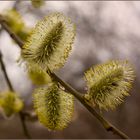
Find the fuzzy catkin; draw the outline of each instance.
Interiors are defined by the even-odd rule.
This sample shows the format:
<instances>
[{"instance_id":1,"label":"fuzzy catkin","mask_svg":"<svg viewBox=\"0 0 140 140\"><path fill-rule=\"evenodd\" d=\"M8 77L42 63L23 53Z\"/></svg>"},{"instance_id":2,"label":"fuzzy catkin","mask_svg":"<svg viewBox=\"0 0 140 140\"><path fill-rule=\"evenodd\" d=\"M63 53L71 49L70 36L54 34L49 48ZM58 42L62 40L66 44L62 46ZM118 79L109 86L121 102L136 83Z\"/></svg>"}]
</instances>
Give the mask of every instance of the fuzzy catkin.
<instances>
[{"instance_id":1,"label":"fuzzy catkin","mask_svg":"<svg viewBox=\"0 0 140 140\"><path fill-rule=\"evenodd\" d=\"M129 90L130 90L135 76L134 75L134 71L132 66L126 61L110 61L106 63L98 65L93 68L90 68L85 74L85 78L87 83L88 89L88 93L84 95L86 99L96 105L101 109L106 109L104 110L113 109L124 101L123 100L124 97L129 95Z\"/></svg>"},{"instance_id":2,"label":"fuzzy catkin","mask_svg":"<svg viewBox=\"0 0 140 140\"><path fill-rule=\"evenodd\" d=\"M34 104L35 110L37 114L39 121L50 130L60 130L64 129L68 125L71 120L73 115L74 105L74 100L72 95L61 90L57 85L53 84L50 84L46 87L44 87L36 89L33 95L34 99Z\"/></svg>"},{"instance_id":3,"label":"fuzzy catkin","mask_svg":"<svg viewBox=\"0 0 140 140\"><path fill-rule=\"evenodd\" d=\"M53 81L52 80L51 77L46 73L48 72L43 71L41 68L36 65L34 65L28 64L27 68L28 66L28 75L31 80L33 84L38 85L44 85L49 83Z\"/></svg>"},{"instance_id":4,"label":"fuzzy catkin","mask_svg":"<svg viewBox=\"0 0 140 140\"><path fill-rule=\"evenodd\" d=\"M3 15L5 19L6 22L10 28L16 35L20 37L21 40L26 41L27 38L31 32L32 29L27 27L24 23L23 19L22 18L22 17L18 11L14 9L10 9L10 10L5 11L4 15Z\"/></svg>"},{"instance_id":5,"label":"fuzzy catkin","mask_svg":"<svg viewBox=\"0 0 140 140\"><path fill-rule=\"evenodd\" d=\"M21 100L17 94L17 93L9 91L4 92L0 93L0 107L3 111L6 116L9 117L15 113L16 113L22 110L24 105L22 100Z\"/></svg>"},{"instance_id":6,"label":"fuzzy catkin","mask_svg":"<svg viewBox=\"0 0 140 140\"><path fill-rule=\"evenodd\" d=\"M37 64L39 66L44 70L46 70L49 68L51 71L54 70L58 69L62 67L66 61L70 53L75 36L75 28L73 24L70 20L70 19L64 16L63 14L59 13L54 13L50 14L37 23L31 35L28 39L28 40L23 47L21 54L22 58L26 61L33 64Z\"/></svg>"}]
</instances>

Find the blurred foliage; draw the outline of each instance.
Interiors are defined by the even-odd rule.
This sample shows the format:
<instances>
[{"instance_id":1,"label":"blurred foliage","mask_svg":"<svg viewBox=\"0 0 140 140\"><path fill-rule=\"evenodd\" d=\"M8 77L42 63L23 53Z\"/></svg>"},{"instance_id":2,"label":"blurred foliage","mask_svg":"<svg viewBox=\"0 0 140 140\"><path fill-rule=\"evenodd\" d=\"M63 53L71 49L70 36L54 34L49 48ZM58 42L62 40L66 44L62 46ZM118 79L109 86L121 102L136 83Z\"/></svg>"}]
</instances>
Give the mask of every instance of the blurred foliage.
<instances>
[{"instance_id":1,"label":"blurred foliage","mask_svg":"<svg viewBox=\"0 0 140 140\"><path fill-rule=\"evenodd\" d=\"M13 9L9 10L5 11L5 12L4 16L8 25L16 35L17 35L24 41L26 41L27 38L30 34L32 29L25 26L24 22L20 14L17 10Z\"/></svg>"},{"instance_id":2,"label":"blurred foliage","mask_svg":"<svg viewBox=\"0 0 140 140\"><path fill-rule=\"evenodd\" d=\"M17 93L9 91L4 92L0 93L0 107L6 116L9 117L15 113L16 113L22 110L23 108L23 102L19 97L17 94Z\"/></svg>"},{"instance_id":3,"label":"blurred foliage","mask_svg":"<svg viewBox=\"0 0 140 140\"><path fill-rule=\"evenodd\" d=\"M31 0L31 2L34 8L39 8L45 4L45 1L43 0Z\"/></svg>"},{"instance_id":4,"label":"blurred foliage","mask_svg":"<svg viewBox=\"0 0 140 140\"><path fill-rule=\"evenodd\" d=\"M132 84L134 80L134 72L133 68L129 62L125 61L110 61L103 64L99 64L95 66L90 68L85 74L85 78L87 82L88 88L88 92L85 96L85 98L91 102L91 103L96 105L101 109L109 110L110 109L114 109L123 102L124 97L129 95L129 92L132 86Z\"/></svg>"}]
</instances>

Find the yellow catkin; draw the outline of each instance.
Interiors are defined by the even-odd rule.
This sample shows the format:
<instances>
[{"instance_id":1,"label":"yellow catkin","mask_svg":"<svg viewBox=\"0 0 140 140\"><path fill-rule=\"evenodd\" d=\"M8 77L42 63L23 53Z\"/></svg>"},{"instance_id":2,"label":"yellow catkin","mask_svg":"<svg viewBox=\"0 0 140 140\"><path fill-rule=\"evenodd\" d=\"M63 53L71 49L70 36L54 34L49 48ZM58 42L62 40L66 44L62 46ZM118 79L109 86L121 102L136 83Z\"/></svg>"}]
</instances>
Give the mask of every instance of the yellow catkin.
<instances>
[{"instance_id":1,"label":"yellow catkin","mask_svg":"<svg viewBox=\"0 0 140 140\"><path fill-rule=\"evenodd\" d=\"M5 92L0 93L0 107L6 116L9 117L15 113L16 113L22 110L23 106L23 102L18 96L16 93L9 91Z\"/></svg>"},{"instance_id":2,"label":"yellow catkin","mask_svg":"<svg viewBox=\"0 0 140 140\"><path fill-rule=\"evenodd\" d=\"M21 54L22 57L25 61L30 63L39 65L43 70L47 70L48 68L51 70L55 70L62 67L66 61L68 56L69 56L71 50L75 35L75 28L73 24L70 20L70 19L64 16L63 14L59 13L54 13L50 14L37 23L31 35L28 39L28 40L23 47Z\"/></svg>"},{"instance_id":3,"label":"yellow catkin","mask_svg":"<svg viewBox=\"0 0 140 140\"><path fill-rule=\"evenodd\" d=\"M31 28L26 27L22 18L22 17L19 12L14 9L10 9L10 10L5 11L4 16L6 21L8 25L14 33L18 36L24 41L26 41L27 38L31 32Z\"/></svg>"},{"instance_id":4,"label":"yellow catkin","mask_svg":"<svg viewBox=\"0 0 140 140\"><path fill-rule=\"evenodd\" d=\"M31 80L32 80L33 84L38 85L44 85L50 83L52 81L50 76L44 71L39 67L35 65L29 65L28 63L28 75Z\"/></svg>"},{"instance_id":5,"label":"yellow catkin","mask_svg":"<svg viewBox=\"0 0 140 140\"><path fill-rule=\"evenodd\" d=\"M50 84L46 87L44 87L36 89L33 95L34 99L34 104L35 110L37 114L39 121L50 130L61 130L65 128L69 123L72 119L74 107L74 100L72 95L63 91L60 89L59 89L57 85L53 84Z\"/></svg>"},{"instance_id":6,"label":"yellow catkin","mask_svg":"<svg viewBox=\"0 0 140 140\"><path fill-rule=\"evenodd\" d=\"M104 110L113 109L118 105L122 103L124 97L129 95L129 90L130 90L135 76L134 75L133 67L126 61L110 61L106 63L98 65L89 69L85 74L85 78L87 83L88 88L88 92L89 93L85 94L85 98L91 102L96 105L101 109L106 109Z\"/></svg>"}]
</instances>

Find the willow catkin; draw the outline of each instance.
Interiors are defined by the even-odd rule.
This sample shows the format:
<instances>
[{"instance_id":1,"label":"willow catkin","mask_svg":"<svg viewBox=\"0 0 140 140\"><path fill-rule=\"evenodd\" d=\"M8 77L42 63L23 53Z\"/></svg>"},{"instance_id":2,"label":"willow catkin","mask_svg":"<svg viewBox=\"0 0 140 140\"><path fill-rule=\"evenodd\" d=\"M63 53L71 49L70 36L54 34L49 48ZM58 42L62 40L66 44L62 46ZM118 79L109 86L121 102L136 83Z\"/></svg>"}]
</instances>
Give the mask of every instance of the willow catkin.
<instances>
[{"instance_id":1,"label":"willow catkin","mask_svg":"<svg viewBox=\"0 0 140 140\"><path fill-rule=\"evenodd\" d=\"M22 18L22 17L18 11L14 9L12 9L5 11L5 13L3 15L5 19L6 22L10 28L16 35L20 37L21 40L26 41L27 38L31 32L32 29L27 27L24 23L23 19Z\"/></svg>"},{"instance_id":2,"label":"willow catkin","mask_svg":"<svg viewBox=\"0 0 140 140\"><path fill-rule=\"evenodd\" d=\"M35 110L39 119L40 122L50 130L61 130L65 128L71 120L73 115L74 105L74 100L72 95L61 90L57 85L53 84L50 84L46 87L44 87L36 89L33 95L34 99L34 104Z\"/></svg>"},{"instance_id":3,"label":"willow catkin","mask_svg":"<svg viewBox=\"0 0 140 140\"><path fill-rule=\"evenodd\" d=\"M12 30L12 31L16 33L22 30L22 29L25 25L23 21L22 17L19 12L18 13L15 9L11 9L6 11L5 10L4 16L8 25Z\"/></svg>"},{"instance_id":4,"label":"willow catkin","mask_svg":"<svg viewBox=\"0 0 140 140\"><path fill-rule=\"evenodd\" d=\"M21 54L22 58L26 61L33 64L37 64L39 66L43 69L46 70L49 68L50 70L54 70L62 67L66 61L66 60L70 53L74 39L75 35L75 28L73 24L70 20L70 19L64 16L63 14L59 13L52 13L37 23L31 35L28 39L28 40L23 47Z\"/></svg>"},{"instance_id":5,"label":"willow catkin","mask_svg":"<svg viewBox=\"0 0 140 140\"><path fill-rule=\"evenodd\" d=\"M6 116L9 117L15 113L16 113L22 110L23 108L23 102L15 92L8 91L0 93L0 107L3 111Z\"/></svg>"},{"instance_id":6,"label":"willow catkin","mask_svg":"<svg viewBox=\"0 0 140 140\"><path fill-rule=\"evenodd\" d=\"M134 79L134 72L132 66L126 61L110 61L106 63L98 65L93 68L90 68L85 74L85 78L87 82L88 89L88 93L86 95L85 93L85 98L96 105L99 106L100 109L106 109L104 110L113 109L123 101L124 96L128 96L129 95L129 91L132 85L132 83Z\"/></svg>"}]
</instances>

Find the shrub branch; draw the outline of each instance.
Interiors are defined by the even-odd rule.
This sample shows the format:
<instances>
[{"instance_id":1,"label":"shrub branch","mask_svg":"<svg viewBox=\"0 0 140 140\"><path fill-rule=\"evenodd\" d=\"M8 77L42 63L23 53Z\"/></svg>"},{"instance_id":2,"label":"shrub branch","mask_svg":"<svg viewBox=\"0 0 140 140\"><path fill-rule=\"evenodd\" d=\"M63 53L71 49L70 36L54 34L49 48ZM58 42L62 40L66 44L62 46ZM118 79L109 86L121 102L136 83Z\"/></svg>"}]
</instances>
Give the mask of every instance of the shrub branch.
<instances>
[{"instance_id":1,"label":"shrub branch","mask_svg":"<svg viewBox=\"0 0 140 140\"><path fill-rule=\"evenodd\" d=\"M125 139L129 139L129 137L118 129L112 124L109 122L102 116L97 112L96 111L96 110L89 105L80 94L79 92L78 92L74 89L68 84L65 82L53 72L50 72L50 74L54 79L54 80L58 82L70 93L76 97L74 98L78 98L76 99L80 101L83 106L85 106L86 109L98 120L107 131L110 131L117 135L121 138ZM22 40L20 40L20 39L17 35L13 33L11 29L9 28L4 19L2 15L0 15L0 23L3 29L5 29L14 41L18 44L21 49L24 44Z\"/></svg>"}]
</instances>

